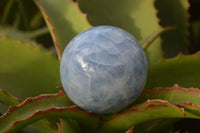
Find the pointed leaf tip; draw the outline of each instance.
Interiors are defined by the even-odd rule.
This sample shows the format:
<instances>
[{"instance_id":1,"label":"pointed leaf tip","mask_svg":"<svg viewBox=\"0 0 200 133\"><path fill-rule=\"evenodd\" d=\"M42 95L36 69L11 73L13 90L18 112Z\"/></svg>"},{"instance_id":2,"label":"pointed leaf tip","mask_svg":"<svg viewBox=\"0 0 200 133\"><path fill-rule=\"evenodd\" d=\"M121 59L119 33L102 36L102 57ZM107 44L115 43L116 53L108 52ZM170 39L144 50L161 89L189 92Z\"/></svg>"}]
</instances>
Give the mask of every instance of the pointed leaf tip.
<instances>
[{"instance_id":1,"label":"pointed leaf tip","mask_svg":"<svg viewBox=\"0 0 200 133\"><path fill-rule=\"evenodd\" d=\"M55 133L80 133L81 131L79 124L78 125L77 121L71 119L59 118L60 123L57 123L58 131Z\"/></svg>"},{"instance_id":2,"label":"pointed leaf tip","mask_svg":"<svg viewBox=\"0 0 200 133\"><path fill-rule=\"evenodd\" d=\"M197 119L200 119L200 106L199 105L195 105L191 103L186 102L186 103L181 104L177 104L177 106L181 107L179 108L184 108L185 112L186 110L186 115L190 116L191 114L195 116L194 117L196 116Z\"/></svg>"},{"instance_id":3,"label":"pointed leaf tip","mask_svg":"<svg viewBox=\"0 0 200 133\"><path fill-rule=\"evenodd\" d=\"M9 94L5 91L1 89L0 90L0 102L8 106L20 104L19 103L22 101L17 98Z\"/></svg>"},{"instance_id":4,"label":"pointed leaf tip","mask_svg":"<svg viewBox=\"0 0 200 133\"><path fill-rule=\"evenodd\" d=\"M133 133L135 127L134 126L130 128L126 133Z\"/></svg>"}]
</instances>

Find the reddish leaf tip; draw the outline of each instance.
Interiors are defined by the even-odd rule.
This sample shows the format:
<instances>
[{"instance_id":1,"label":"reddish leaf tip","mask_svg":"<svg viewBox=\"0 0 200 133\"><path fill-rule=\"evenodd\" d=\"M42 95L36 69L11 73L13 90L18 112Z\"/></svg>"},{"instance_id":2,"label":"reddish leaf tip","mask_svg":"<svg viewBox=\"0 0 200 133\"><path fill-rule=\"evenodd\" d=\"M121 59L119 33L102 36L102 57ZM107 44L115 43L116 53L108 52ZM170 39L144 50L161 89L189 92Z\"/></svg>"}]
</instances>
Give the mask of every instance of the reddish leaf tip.
<instances>
[{"instance_id":1,"label":"reddish leaf tip","mask_svg":"<svg viewBox=\"0 0 200 133\"><path fill-rule=\"evenodd\" d=\"M32 46L33 46L33 43L31 42L27 43Z\"/></svg>"},{"instance_id":2,"label":"reddish leaf tip","mask_svg":"<svg viewBox=\"0 0 200 133\"><path fill-rule=\"evenodd\" d=\"M198 51L194 54L200 54L200 51Z\"/></svg>"},{"instance_id":3,"label":"reddish leaf tip","mask_svg":"<svg viewBox=\"0 0 200 133\"><path fill-rule=\"evenodd\" d=\"M61 133L61 124L57 122L57 124L56 122L58 130L54 132L57 133ZM61 119L60 120L61 122Z\"/></svg>"},{"instance_id":4,"label":"reddish leaf tip","mask_svg":"<svg viewBox=\"0 0 200 133\"><path fill-rule=\"evenodd\" d=\"M130 128L128 132L129 133L133 133L133 129L136 128L134 126Z\"/></svg>"},{"instance_id":5,"label":"reddish leaf tip","mask_svg":"<svg viewBox=\"0 0 200 133\"><path fill-rule=\"evenodd\" d=\"M164 60L165 58L163 56L159 59L161 60Z\"/></svg>"},{"instance_id":6,"label":"reddish leaf tip","mask_svg":"<svg viewBox=\"0 0 200 133\"><path fill-rule=\"evenodd\" d=\"M21 100L9 94L5 91L1 89L0 90L0 91L7 95L11 97L19 102L21 102Z\"/></svg>"},{"instance_id":7,"label":"reddish leaf tip","mask_svg":"<svg viewBox=\"0 0 200 133\"><path fill-rule=\"evenodd\" d=\"M180 52L176 55L178 56L182 56L183 55L182 52Z\"/></svg>"},{"instance_id":8,"label":"reddish leaf tip","mask_svg":"<svg viewBox=\"0 0 200 133\"><path fill-rule=\"evenodd\" d=\"M13 126L14 126L19 122L15 121L13 122Z\"/></svg>"},{"instance_id":9,"label":"reddish leaf tip","mask_svg":"<svg viewBox=\"0 0 200 133\"><path fill-rule=\"evenodd\" d=\"M175 84L171 87L174 88L182 88L177 84Z\"/></svg>"},{"instance_id":10,"label":"reddish leaf tip","mask_svg":"<svg viewBox=\"0 0 200 133\"><path fill-rule=\"evenodd\" d=\"M8 34L5 34L4 37L8 37Z\"/></svg>"},{"instance_id":11,"label":"reddish leaf tip","mask_svg":"<svg viewBox=\"0 0 200 133\"><path fill-rule=\"evenodd\" d=\"M64 90L63 86L58 86L55 88L62 90Z\"/></svg>"}]
</instances>

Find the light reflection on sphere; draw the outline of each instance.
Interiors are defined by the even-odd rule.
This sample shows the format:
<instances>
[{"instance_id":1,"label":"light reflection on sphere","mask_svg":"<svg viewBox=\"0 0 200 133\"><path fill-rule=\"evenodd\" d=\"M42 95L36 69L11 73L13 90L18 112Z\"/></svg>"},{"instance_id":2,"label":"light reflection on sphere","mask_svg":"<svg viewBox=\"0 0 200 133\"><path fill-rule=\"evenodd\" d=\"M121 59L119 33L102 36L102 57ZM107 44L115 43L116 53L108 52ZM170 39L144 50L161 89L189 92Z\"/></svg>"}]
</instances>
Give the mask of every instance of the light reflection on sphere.
<instances>
[{"instance_id":1,"label":"light reflection on sphere","mask_svg":"<svg viewBox=\"0 0 200 133\"><path fill-rule=\"evenodd\" d=\"M137 97L141 94L145 84L147 75L147 61L143 50L134 37L127 32L119 28L111 26L97 26L81 33L74 38L68 45L65 49L62 56L60 68L61 79L64 89L71 100L80 107L85 110L90 111L94 113L103 114L111 113L119 111L123 109L135 101Z\"/></svg>"}]
</instances>

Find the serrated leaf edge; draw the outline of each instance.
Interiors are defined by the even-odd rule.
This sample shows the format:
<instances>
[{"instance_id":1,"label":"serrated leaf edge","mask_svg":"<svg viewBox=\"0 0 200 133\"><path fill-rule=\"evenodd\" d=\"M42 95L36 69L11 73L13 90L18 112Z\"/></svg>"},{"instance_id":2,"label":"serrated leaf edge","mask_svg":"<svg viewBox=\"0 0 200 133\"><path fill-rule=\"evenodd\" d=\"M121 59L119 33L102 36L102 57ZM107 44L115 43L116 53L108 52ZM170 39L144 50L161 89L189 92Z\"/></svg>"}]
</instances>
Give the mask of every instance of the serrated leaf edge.
<instances>
[{"instance_id":1,"label":"serrated leaf edge","mask_svg":"<svg viewBox=\"0 0 200 133\"><path fill-rule=\"evenodd\" d=\"M1 89L0 89L1 92L3 92L6 95L12 98L13 100L15 100L16 102L15 105L16 105L16 103L19 104L21 103L21 100L20 100L17 98L7 93L7 92ZM44 119L43 120L36 124L33 124L33 126L37 128L37 124L46 124L51 127L52 125L49 123L50 122ZM11 108L11 106L8 107ZM40 122L43 122L43 123ZM18 102L18 103L17 102Z\"/></svg>"},{"instance_id":2,"label":"serrated leaf edge","mask_svg":"<svg viewBox=\"0 0 200 133\"><path fill-rule=\"evenodd\" d=\"M174 108L178 109L183 115L184 117L185 115L185 113L183 108L180 108L174 104L171 103L165 100L156 99L154 100L147 100L147 101L140 104L138 104L133 107L132 107L130 112L135 111L141 111L146 110L150 108L158 108L165 107L166 104L166 107L168 105L169 105ZM142 109L140 109L136 108L144 104L148 104L146 103L152 103L150 104L146 107ZM160 103L165 104L165 105L158 106L156 105L152 105L155 103Z\"/></svg>"},{"instance_id":3,"label":"serrated leaf edge","mask_svg":"<svg viewBox=\"0 0 200 133\"><path fill-rule=\"evenodd\" d=\"M38 48L38 49L46 54L48 54L54 56L53 53L53 51L44 51L41 46L40 44L36 45L35 45L31 42L25 42L21 39L15 40L11 38L6 34L2 36L0 36L0 40L2 38L6 38L11 40L14 41L18 41L25 44L32 46L34 48Z\"/></svg>"},{"instance_id":4,"label":"serrated leaf edge","mask_svg":"<svg viewBox=\"0 0 200 133\"><path fill-rule=\"evenodd\" d=\"M184 107L186 106L191 107L199 108L200 110L200 106L199 105L195 105L189 102L186 102L182 104L177 104L177 106Z\"/></svg>"},{"instance_id":5,"label":"serrated leaf edge","mask_svg":"<svg viewBox=\"0 0 200 133\"><path fill-rule=\"evenodd\" d=\"M178 90L182 91L194 93L199 93L200 95L200 89L196 88L184 88L178 85L179 84L175 84L171 87L162 88L164 87L158 87L151 89L144 89L143 92L146 93L151 92L164 91L177 90L180 91Z\"/></svg>"},{"instance_id":6,"label":"serrated leaf edge","mask_svg":"<svg viewBox=\"0 0 200 133\"><path fill-rule=\"evenodd\" d=\"M90 115L91 117L98 118L98 116L93 115L92 116L90 112L83 111L79 109L77 109L79 108L75 105L71 106L58 108L53 107L45 110L39 111L41 110L36 110L32 115L27 118L23 120L18 121L14 121L12 126L11 126L4 132L9 132L14 131L14 130L19 128L22 125L19 125L24 123L22 122L27 122L27 120L29 124L30 124L38 120L46 117L45 115L49 116L47 115L50 113L54 113L58 112L56 113L60 112L61 113L67 111L71 111L81 113L86 115ZM57 115L60 117L63 117L61 116ZM35 117L38 116L38 118ZM34 119L35 118L37 119Z\"/></svg>"},{"instance_id":7,"label":"serrated leaf edge","mask_svg":"<svg viewBox=\"0 0 200 133\"><path fill-rule=\"evenodd\" d=\"M91 24L88 20L88 17L86 16L88 16L86 12L84 12L80 9L79 2L78 1L70 0L70 2L74 3L78 8L80 13L83 14L84 18L85 16L85 19L92 28L94 26L92 25Z\"/></svg>"},{"instance_id":8,"label":"serrated leaf edge","mask_svg":"<svg viewBox=\"0 0 200 133\"><path fill-rule=\"evenodd\" d=\"M190 0L187 0L188 4L187 9L186 10L188 15L187 18L188 19L186 23L187 27L187 31L185 33L187 38L188 37L189 37L190 34L189 29L190 25L189 21L190 15L191 17L189 10L191 6L190 2L188 1ZM159 17L158 18L160 11L160 10L155 7L155 8L157 11L157 17L159 21L159 25L162 27L164 26L162 25L161 24L162 19ZM157 0L154 0L154 6L155 4ZM188 39L187 42L188 45L187 46L188 48L189 43ZM164 41L162 38L162 43ZM178 56L180 54L179 52ZM163 58L162 56L161 59ZM175 55L175 57L176 57L176 56ZM173 58L173 57L172 56L172 58Z\"/></svg>"},{"instance_id":9,"label":"serrated leaf edge","mask_svg":"<svg viewBox=\"0 0 200 133\"><path fill-rule=\"evenodd\" d=\"M140 104L135 105L129 109L128 110L127 112L120 114L115 114L115 115L111 120L103 122L104 124L109 123L116 119L117 118L125 116L130 114L130 113L143 111L154 108L155 110L155 108L159 108L166 107L168 105L169 105L177 110L179 110L180 113L184 116L185 116L184 108L180 108L174 104L171 103L165 100L155 99L153 100L147 100L147 101ZM137 108L138 107L144 104L148 104L146 103L152 103L150 104L146 107L141 109ZM155 105L152 104L155 103L161 103L166 105L159 105L161 106Z\"/></svg>"},{"instance_id":10,"label":"serrated leaf edge","mask_svg":"<svg viewBox=\"0 0 200 133\"><path fill-rule=\"evenodd\" d=\"M67 97L65 98L69 98L61 91L55 94L42 94L36 97L30 98L25 99L21 104L14 106L9 106L9 107L8 111L1 116L0 115L0 119L6 116L16 110L25 105L35 101L38 99L45 99L49 97L53 97L62 96L60 95Z\"/></svg>"},{"instance_id":11,"label":"serrated leaf edge","mask_svg":"<svg viewBox=\"0 0 200 133\"><path fill-rule=\"evenodd\" d=\"M150 65L158 64L164 61L172 60L176 59L180 57L189 57L193 56L198 55L200 56L200 51L195 52L197 53L189 54L184 54L181 52L179 52L176 56L169 58L164 58L163 56L159 59L161 60L159 60L155 63Z\"/></svg>"},{"instance_id":12,"label":"serrated leaf edge","mask_svg":"<svg viewBox=\"0 0 200 133\"><path fill-rule=\"evenodd\" d=\"M42 110L36 110L32 115L25 119L24 120L16 121L13 123L13 126L15 126L22 122L33 118L34 116L47 113L48 112L54 112L68 110L72 110L77 111L78 109L76 105L72 105L74 106L65 107L57 108L53 107L45 110L40 111Z\"/></svg>"},{"instance_id":13,"label":"serrated leaf edge","mask_svg":"<svg viewBox=\"0 0 200 133\"><path fill-rule=\"evenodd\" d=\"M57 108L53 107L46 110L41 110L43 111L37 110L30 116L23 120L18 121L14 121L13 124L14 125L12 125L5 131L3 132L8 132L14 130L11 128L13 128L20 125L20 124L24 122L32 119L36 116L46 114L48 112L56 112L60 111L58 112L69 110L73 110L74 111L78 109L76 105L71 106L67 107ZM35 121L36 120L32 121L31 123Z\"/></svg>"},{"instance_id":14,"label":"serrated leaf edge","mask_svg":"<svg viewBox=\"0 0 200 133\"><path fill-rule=\"evenodd\" d=\"M41 5L39 1L40 0L35 0L35 2L38 6L40 9L42 13L43 11L44 17L45 17L49 24L50 30L52 33L52 37L54 44L55 45L59 60L61 60L62 56L62 54L59 43L58 43L56 35L55 30L52 23L51 23L50 19L45 10Z\"/></svg>"}]
</instances>

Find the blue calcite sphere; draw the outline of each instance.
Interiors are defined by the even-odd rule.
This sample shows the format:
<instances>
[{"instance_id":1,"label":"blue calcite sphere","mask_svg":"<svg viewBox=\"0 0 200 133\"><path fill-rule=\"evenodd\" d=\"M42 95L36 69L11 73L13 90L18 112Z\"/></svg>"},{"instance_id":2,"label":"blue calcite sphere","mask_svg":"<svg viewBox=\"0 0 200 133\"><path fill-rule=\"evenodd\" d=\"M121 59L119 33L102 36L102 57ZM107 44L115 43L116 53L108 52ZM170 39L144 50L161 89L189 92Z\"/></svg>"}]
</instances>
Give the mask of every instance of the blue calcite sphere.
<instances>
[{"instance_id":1,"label":"blue calcite sphere","mask_svg":"<svg viewBox=\"0 0 200 133\"><path fill-rule=\"evenodd\" d=\"M134 37L127 32L119 28L111 26L97 26L81 33L74 38L68 45L65 49L62 56L60 68L61 79L64 89L71 100L80 107L85 110L100 114L104 114L116 112L121 110L133 103L136 99L141 93L144 87L146 81L147 73L147 61L143 50Z\"/></svg>"}]
</instances>

